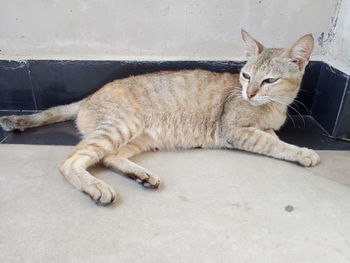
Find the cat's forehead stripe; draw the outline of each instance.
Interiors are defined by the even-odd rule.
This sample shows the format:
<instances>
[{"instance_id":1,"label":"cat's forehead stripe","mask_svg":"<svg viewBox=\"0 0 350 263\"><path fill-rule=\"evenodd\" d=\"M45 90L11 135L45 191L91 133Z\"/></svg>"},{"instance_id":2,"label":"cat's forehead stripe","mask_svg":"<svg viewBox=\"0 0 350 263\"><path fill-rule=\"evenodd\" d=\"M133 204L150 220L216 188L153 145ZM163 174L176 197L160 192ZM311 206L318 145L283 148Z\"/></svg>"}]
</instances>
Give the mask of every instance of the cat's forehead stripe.
<instances>
[{"instance_id":1,"label":"cat's forehead stripe","mask_svg":"<svg viewBox=\"0 0 350 263\"><path fill-rule=\"evenodd\" d=\"M286 67L286 62L281 56L285 50L286 49L276 48L268 48L263 51L255 60L249 61L248 60L247 66L246 68L250 70L252 74L258 74L258 75L262 74L267 75L265 74L280 75L285 74L288 70Z\"/></svg>"}]
</instances>

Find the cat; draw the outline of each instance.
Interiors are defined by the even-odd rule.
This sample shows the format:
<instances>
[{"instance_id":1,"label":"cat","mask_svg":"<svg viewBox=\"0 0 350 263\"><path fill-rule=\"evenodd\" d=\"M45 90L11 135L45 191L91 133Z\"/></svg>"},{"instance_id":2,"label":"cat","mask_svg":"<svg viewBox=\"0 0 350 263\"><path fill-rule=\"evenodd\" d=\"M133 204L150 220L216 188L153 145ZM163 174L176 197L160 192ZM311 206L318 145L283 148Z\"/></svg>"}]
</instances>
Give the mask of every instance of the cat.
<instances>
[{"instance_id":1,"label":"cat","mask_svg":"<svg viewBox=\"0 0 350 263\"><path fill-rule=\"evenodd\" d=\"M116 192L112 187L90 174L86 169L99 162L115 171L123 173L146 187L157 189L161 181L153 173L128 159L145 151L164 149L214 148L239 149L298 163L304 166L314 166L320 162L320 157L315 151L282 142L275 133L285 123L288 105L293 102L299 90L304 71L313 49L314 41L311 34L302 36L289 48L266 48L243 29L241 33L245 44L246 63L238 74L226 73L218 73L202 70L165 71L119 79L105 85L95 93L80 101L68 105L58 106L32 115L6 116L0 118L0 124L4 130L9 131L17 129L22 131L27 128L68 120L76 120L76 124L82 136L82 140L62 162L59 169L65 178L78 189L87 194L99 205L108 205L116 201Z\"/></svg>"}]
</instances>

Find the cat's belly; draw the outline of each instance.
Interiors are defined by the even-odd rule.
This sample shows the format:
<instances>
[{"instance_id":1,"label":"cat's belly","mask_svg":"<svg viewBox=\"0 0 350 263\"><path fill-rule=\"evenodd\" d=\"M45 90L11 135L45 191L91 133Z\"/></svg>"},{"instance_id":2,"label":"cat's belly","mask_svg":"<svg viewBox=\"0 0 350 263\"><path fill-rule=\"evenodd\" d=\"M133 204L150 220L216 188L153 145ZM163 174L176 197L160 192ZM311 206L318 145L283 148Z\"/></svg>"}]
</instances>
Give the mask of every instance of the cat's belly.
<instances>
[{"instance_id":1,"label":"cat's belly","mask_svg":"<svg viewBox=\"0 0 350 263\"><path fill-rule=\"evenodd\" d=\"M161 127L153 127L146 130L146 133L153 139L155 143L155 147L161 149L182 149L199 147L208 148L213 148L218 143L219 139L216 125L203 125L200 127L176 127L172 125L171 126Z\"/></svg>"}]
</instances>

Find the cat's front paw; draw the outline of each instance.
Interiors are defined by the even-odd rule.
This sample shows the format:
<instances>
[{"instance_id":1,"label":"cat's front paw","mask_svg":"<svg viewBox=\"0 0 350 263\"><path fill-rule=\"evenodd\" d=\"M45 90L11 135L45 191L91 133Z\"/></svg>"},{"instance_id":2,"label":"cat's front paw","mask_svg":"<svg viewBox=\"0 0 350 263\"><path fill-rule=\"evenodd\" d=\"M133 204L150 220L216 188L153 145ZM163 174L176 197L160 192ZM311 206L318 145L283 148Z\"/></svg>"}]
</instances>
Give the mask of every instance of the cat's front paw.
<instances>
[{"instance_id":1,"label":"cat's front paw","mask_svg":"<svg viewBox=\"0 0 350 263\"><path fill-rule=\"evenodd\" d=\"M302 165L306 167L314 166L318 164L320 161L320 156L313 150L306 148L302 148L298 151L297 156L297 162Z\"/></svg>"}]
</instances>

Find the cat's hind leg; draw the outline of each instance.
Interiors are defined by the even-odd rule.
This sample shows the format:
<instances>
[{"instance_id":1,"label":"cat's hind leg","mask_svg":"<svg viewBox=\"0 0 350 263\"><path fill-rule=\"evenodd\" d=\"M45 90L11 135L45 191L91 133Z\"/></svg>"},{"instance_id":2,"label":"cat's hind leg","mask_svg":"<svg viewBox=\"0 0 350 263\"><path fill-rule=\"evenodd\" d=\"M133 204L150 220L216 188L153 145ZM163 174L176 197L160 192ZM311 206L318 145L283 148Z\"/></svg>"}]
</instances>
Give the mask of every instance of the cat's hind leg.
<instances>
[{"instance_id":1,"label":"cat's hind leg","mask_svg":"<svg viewBox=\"0 0 350 263\"><path fill-rule=\"evenodd\" d=\"M153 141L154 140L147 135L144 134L120 148L118 152L113 154L110 154L104 157L102 161L103 165L117 172L118 173L122 173L127 176L139 183L148 188L158 188L160 184L160 179L156 176L146 169L128 159L136 155L146 151L152 150Z\"/></svg>"},{"instance_id":2,"label":"cat's hind leg","mask_svg":"<svg viewBox=\"0 0 350 263\"><path fill-rule=\"evenodd\" d=\"M60 170L64 177L78 189L87 194L98 204L103 205L107 205L114 202L116 198L116 194L113 188L104 182L96 178L87 171L87 168L99 162L106 156L116 151L138 136L142 131L142 125L122 125L121 123L117 126L110 126L102 125L80 142L66 159L61 163Z\"/></svg>"}]
</instances>

